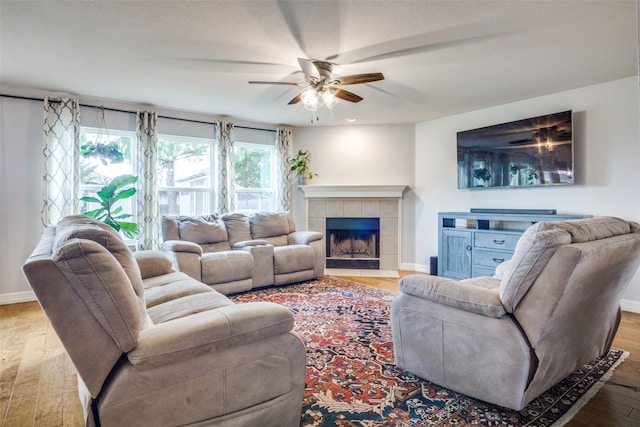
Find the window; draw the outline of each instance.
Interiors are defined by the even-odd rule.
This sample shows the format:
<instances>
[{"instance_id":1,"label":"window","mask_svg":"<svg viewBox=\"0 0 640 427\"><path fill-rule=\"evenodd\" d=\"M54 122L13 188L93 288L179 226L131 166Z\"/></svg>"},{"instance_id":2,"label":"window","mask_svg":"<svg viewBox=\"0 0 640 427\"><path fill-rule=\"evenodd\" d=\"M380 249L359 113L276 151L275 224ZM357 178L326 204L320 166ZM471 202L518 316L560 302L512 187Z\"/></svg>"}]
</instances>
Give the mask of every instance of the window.
<instances>
[{"instance_id":1,"label":"window","mask_svg":"<svg viewBox=\"0 0 640 427\"><path fill-rule=\"evenodd\" d=\"M242 211L274 210L275 206L276 158L274 145L268 145L239 142L234 142L235 211Z\"/></svg>"},{"instance_id":2,"label":"window","mask_svg":"<svg viewBox=\"0 0 640 427\"><path fill-rule=\"evenodd\" d=\"M134 175L136 132L113 130L109 130L86 127L81 127L80 136L80 197L92 196L115 177L122 175ZM122 200L115 206L123 208L120 214L135 215L135 197ZM100 207L94 203L80 202L80 212L86 212Z\"/></svg>"},{"instance_id":3,"label":"window","mask_svg":"<svg viewBox=\"0 0 640 427\"><path fill-rule=\"evenodd\" d=\"M214 143L214 139L207 139L162 135L158 136L158 186L161 215L200 215L214 212L214 186L211 171L215 170L212 150Z\"/></svg>"}]
</instances>

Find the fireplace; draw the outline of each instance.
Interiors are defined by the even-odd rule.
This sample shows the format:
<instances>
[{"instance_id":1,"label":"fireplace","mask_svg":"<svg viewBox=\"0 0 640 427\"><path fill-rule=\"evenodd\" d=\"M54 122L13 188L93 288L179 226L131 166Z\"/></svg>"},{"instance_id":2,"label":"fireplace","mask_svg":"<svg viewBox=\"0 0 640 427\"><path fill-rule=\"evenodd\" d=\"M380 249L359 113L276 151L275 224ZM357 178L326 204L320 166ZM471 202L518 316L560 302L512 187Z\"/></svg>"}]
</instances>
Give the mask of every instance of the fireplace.
<instances>
[{"instance_id":1,"label":"fireplace","mask_svg":"<svg viewBox=\"0 0 640 427\"><path fill-rule=\"evenodd\" d=\"M349 218L341 217L339 218L326 218L326 268L360 269L380 269L380 218Z\"/></svg>"}]
</instances>

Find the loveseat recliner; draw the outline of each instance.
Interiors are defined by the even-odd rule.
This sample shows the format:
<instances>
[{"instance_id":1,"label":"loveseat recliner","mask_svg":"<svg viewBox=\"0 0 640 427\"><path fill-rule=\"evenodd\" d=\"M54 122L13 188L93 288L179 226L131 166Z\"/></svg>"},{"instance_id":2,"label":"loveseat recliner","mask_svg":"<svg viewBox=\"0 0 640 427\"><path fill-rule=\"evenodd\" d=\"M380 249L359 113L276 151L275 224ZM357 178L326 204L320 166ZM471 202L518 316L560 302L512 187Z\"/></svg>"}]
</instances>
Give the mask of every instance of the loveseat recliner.
<instances>
[{"instance_id":1,"label":"loveseat recliner","mask_svg":"<svg viewBox=\"0 0 640 427\"><path fill-rule=\"evenodd\" d=\"M170 257L177 269L225 294L240 292L260 287L293 283L321 277L324 273L326 250L323 233L308 231L296 231L295 222L289 212L257 212L252 214L237 213L215 214L199 216L163 216L162 221L163 242L162 248Z\"/></svg>"},{"instance_id":2,"label":"loveseat recliner","mask_svg":"<svg viewBox=\"0 0 640 427\"><path fill-rule=\"evenodd\" d=\"M435 276L413 275L403 277L399 283L400 293L392 300L391 321L396 366L434 383L475 398L519 411L531 401L579 367L608 352L620 321L620 300L640 261L640 226L636 223L610 217L597 217L563 222L540 222L528 228L518 241L513 257L499 266L494 277L481 277L457 281Z\"/></svg>"},{"instance_id":3,"label":"loveseat recliner","mask_svg":"<svg viewBox=\"0 0 640 427\"><path fill-rule=\"evenodd\" d=\"M162 251L143 251L132 253L112 228L84 215L63 218L57 226L46 229L34 251L23 266L23 270L41 305L77 370L79 392L88 425L117 426L175 426L179 425L246 426L299 426L306 373L305 348L300 338L292 331L294 320L291 311L278 304L263 302L234 304L227 297L185 274L174 270L170 259Z\"/></svg>"}]
</instances>

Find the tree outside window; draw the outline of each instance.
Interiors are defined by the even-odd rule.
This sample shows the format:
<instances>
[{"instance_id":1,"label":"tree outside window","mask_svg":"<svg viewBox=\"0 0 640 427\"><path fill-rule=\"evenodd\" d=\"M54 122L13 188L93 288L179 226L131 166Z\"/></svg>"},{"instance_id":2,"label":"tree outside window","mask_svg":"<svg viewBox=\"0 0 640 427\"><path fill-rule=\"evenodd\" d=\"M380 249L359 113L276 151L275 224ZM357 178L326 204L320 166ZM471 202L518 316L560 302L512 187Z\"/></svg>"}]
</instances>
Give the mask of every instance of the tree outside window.
<instances>
[{"instance_id":1,"label":"tree outside window","mask_svg":"<svg viewBox=\"0 0 640 427\"><path fill-rule=\"evenodd\" d=\"M238 142L234 144L234 168L235 190L235 206L237 211L248 211L273 210L275 206L275 147L267 145Z\"/></svg>"},{"instance_id":2,"label":"tree outside window","mask_svg":"<svg viewBox=\"0 0 640 427\"><path fill-rule=\"evenodd\" d=\"M158 141L158 185L160 197L160 213L164 215L195 215L212 213L213 185L211 172L213 168L211 152L214 140L171 136L159 136Z\"/></svg>"}]
</instances>

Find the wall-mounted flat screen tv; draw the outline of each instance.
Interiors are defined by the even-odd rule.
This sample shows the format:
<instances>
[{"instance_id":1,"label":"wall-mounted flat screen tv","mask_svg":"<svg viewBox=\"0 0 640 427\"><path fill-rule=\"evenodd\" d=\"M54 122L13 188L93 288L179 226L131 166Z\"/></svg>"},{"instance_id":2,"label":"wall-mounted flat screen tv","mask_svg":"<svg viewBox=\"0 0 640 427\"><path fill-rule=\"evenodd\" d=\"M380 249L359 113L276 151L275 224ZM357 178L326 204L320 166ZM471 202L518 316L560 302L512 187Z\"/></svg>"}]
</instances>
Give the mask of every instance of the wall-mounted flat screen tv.
<instances>
[{"instance_id":1,"label":"wall-mounted flat screen tv","mask_svg":"<svg viewBox=\"0 0 640 427\"><path fill-rule=\"evenodd\" d=\"M470 130L457 132L458 188L493 188L508 187L515 188L557 185L569 185L574 183L573 153L572 110L536 117Z\"/></svg>"}]
</instances>

